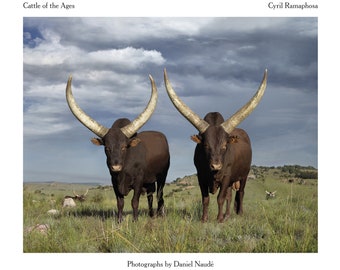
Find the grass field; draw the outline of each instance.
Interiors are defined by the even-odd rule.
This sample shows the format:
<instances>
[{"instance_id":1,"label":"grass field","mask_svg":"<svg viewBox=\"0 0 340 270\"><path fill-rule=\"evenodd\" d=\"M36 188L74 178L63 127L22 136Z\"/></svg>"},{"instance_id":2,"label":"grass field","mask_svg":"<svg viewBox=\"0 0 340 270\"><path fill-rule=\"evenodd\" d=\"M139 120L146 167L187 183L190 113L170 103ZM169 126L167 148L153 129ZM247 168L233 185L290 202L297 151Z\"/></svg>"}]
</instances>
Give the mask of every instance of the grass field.
<instances>
[{"instance_id":1,"label":"grass field","mask_svg":"<svg viewBox=\"0 0 340 270\"><path fill-rule=\"evenodd\" d=\"M201 198L196 176L188 176L166 185L164 189L165 195L166 216L162 218L148 218L146 196L142 196L140 202L140 213L138 222L132 222L132 210L130 203L132 192L125 198L124 221L119 225L115 218L116 201L112 188L108 186L93 186L59 183L24 183L23 228L23 251L28 253L35 252L81 252L150 253L230 253L251 252L258 253L269 252L273 253L318 252L318 188L316 179L308 179L304 181L287 181L289 174L284 175L276 168L266 168L257 179L248 180L245 192L243 216L238 216L233 212L228 221L222 224L216 222L217 210L216 195L211 196L209 211L209 222L202 224L200 220L201 216ZM89 191L86 202L78 203L76 208L61 208L64 195L72 195L72 189L79 193L84 192L88 187ZM265 190L276 191L276 198L266 200ZM56 209L60 211L58 215L50 215L46 212L51 209ZM38 230L37 224L43 224L46 230Z\"/></svg>"}]
</instances>

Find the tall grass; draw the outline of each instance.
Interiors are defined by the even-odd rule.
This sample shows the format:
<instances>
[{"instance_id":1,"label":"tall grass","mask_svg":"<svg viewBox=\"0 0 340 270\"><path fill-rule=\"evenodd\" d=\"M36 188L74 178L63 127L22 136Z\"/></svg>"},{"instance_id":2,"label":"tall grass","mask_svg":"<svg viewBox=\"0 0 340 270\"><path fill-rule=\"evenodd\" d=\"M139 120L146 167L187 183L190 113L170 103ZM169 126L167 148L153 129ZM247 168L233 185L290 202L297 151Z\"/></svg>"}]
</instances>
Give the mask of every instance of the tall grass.
<instances>
[{"instance_id":1,"label":"tall grass","mask_svg":"<svg viewBox=\"0 0 340 270\"><path fill-rule=\"evenodd\" d=\"M53 191L55 203L51 203L50 191L45 191L45 195L35 192L33 187L24 189L24 228L38 224L49 224L49 229L45 234L37 231L28 232L24 230L24 252L127 252L131 253L146 252L160 253L227 252L318 252L317 205L317 180L310 180L304 185L284 183L268 174L264 180L252 180L247 183L244 205L244 216L237 216L234 212L227 222L221 224L216 222L217 210L216 195L211 196L209 211L209 222L204 224L200 223L201 213L201 202L199 189L194 179L194 187L187 188L174 183L165 187L166 217L148 218L146 196L140 198L140 213L138 222L132 222L132 213L130 205L131 194L126 198L124 222L118 224L114 213L116 209L116 202L112 191L94 188L90 190L87 201L79 205L74 209L64 209L58 216L48 216L47 211L53 207L61 209L62 192ZM277 198L266 200L264 190L277 190Z\"/></svg>"}]
</instances>

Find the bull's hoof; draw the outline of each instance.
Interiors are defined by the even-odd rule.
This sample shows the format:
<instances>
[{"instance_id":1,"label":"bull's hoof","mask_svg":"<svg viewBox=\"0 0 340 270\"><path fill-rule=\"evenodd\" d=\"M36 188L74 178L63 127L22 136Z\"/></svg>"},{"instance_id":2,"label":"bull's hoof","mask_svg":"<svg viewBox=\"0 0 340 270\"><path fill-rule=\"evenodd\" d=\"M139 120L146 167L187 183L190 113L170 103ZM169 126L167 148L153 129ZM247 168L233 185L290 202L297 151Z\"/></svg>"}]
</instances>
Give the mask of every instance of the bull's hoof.
<instances>
[{"instance_id":1,"label":"bull's hoof","mask_svg":"<svg viewBox=\"0 0 340 270\"><path fill-rule=\"evenodd\" d=\"M225 215L221 216L218 216L217 219L218 223L222 223L226 221L229 217L229 215Z\"/></svg>"},{"instance_id":2,"label":"bull's hoof","mask_svg":"<svg viewBox=\"0 0 340 270\"><path fill-rule=\"evenodd\" d=\"M208 217L202 217L201 220L202 223L206 223L208 221Z\"/></svg>"},{"instance_id":3,"label":"bull's hoof","mask_svg":"<svg viewBox=\"0 0 340 270\"><path fill-rule=\"evenodd\" d=\"M243 210L237 210L239 211L235 210L235 213L238 215L242 216L243 214Z\"/></svg>"},{"instance_id":4,"label":"bull's hoof","mask_svg":"<svg viewBox=\"0 0 340 270\"><path fill-rule=\"evenodd\" d=\"M134 215L132 221L135 222L139 221L138 220L138 215L135 216Z\"/></svg>"},{"instance_id":5,"label":"bull's hoof","mask_svg":"<svg viewBox=\"0 0 340 270\"><path fill-rule=\"evenodd\" d=\"M157 216L160 217L164 217L165 215L165 211L164 207L161 207L161 209L158 209L157 212Z\"/></svg>"}]
</instances>

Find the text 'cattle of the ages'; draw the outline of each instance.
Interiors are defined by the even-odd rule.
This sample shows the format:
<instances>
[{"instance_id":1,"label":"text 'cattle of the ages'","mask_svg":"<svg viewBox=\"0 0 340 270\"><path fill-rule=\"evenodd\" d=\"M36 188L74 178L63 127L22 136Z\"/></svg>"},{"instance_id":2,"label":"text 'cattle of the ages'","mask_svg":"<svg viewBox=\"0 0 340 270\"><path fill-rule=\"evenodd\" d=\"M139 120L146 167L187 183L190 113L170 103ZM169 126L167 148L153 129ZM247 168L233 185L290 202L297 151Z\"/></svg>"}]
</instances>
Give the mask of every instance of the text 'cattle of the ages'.
<instances>
[{"instance_id":1,"label":"text 'cattle of the ages'","mask_svg":"<svg viewBox=\"0 0 340 270\"><path fill-rule=\"evenodd\" d=\"M65 2L43 2L37 2L39 1L31 2L26 1L24 2L23 3L23 8L26 9L32 10L37 9L66 9L66 10L70 9L74 9L77 7L73 4L72 4Z\"/></svg>"}]
</instances>

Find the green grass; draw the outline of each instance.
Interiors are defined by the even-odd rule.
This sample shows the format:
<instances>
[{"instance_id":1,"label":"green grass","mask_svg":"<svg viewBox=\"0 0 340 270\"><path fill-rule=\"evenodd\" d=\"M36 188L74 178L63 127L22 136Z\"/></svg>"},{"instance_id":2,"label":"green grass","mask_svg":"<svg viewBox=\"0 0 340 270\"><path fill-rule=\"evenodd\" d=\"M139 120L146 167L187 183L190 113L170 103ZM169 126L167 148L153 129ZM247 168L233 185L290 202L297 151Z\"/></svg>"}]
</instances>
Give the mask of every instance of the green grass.
<instances>
[{"instance_id":1,"label":"green grass","mask_svg":"<svg viewBox=\"0 0 340 270\"><path fill-rule=\"evenodd\" d=\"M73 209L61 209L61 203L63 196L69 194L75 186L56 184L24 184L24 225L23 246L24 252L95 252L136 253L140 252L167 253L184 253L203 252L207 253L236 252L253 252L257 253L268 252L318 252L317 195L317 180L308 180L302 185L295 183L285 183L273 170L269 170L261 180L249 180L246 187L246 192L244 200L244 214L240 217L233 212L228 221L222 224L216 222L217 210L216 195L211 196L209 211L209 222L204 224L200 223L201 213L201 199L196 177L192 176L165 186L165 194L166 216L162 218L148 218L146 196L142 196L140 202L140 213L138 222L132 222L132 210L130 204L132 192L125 198L124 220L121 224L117 223L114 213L116 209L116 201L112 189L108 189L92 187L89 192L87 200ZM27 232L27 228L38 224L49 224L49 229L46 234L37 231ZM277 190L277 196L273 199L265 200L265 190ZM48 216L47 211L52 208L58 209L62 212L57 216ZM86 190L85 186L78 186L76 190Z\"/></svg>"}]
</instances>

